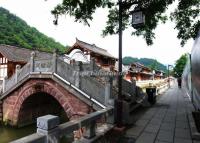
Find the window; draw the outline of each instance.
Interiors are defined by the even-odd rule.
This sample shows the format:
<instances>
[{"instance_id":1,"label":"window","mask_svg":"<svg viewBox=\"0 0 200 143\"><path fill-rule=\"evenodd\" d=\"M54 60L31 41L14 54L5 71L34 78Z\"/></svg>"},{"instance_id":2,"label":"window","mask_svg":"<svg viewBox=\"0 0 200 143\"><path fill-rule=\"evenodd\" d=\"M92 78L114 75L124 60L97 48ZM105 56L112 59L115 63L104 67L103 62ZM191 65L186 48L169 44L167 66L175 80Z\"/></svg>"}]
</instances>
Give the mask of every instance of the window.
<instances>
[{"instance_id":1,"label":"window","mask_svg":"<svg viewBox=\"0 0 200 143\"><path fill-rule=\"evenodd\" d=\"M4 80L2 79L7 76L7 61L8 63L7 58L3 57L2 57L0 59L0 80Z\"/></svg>"}]
</instances>

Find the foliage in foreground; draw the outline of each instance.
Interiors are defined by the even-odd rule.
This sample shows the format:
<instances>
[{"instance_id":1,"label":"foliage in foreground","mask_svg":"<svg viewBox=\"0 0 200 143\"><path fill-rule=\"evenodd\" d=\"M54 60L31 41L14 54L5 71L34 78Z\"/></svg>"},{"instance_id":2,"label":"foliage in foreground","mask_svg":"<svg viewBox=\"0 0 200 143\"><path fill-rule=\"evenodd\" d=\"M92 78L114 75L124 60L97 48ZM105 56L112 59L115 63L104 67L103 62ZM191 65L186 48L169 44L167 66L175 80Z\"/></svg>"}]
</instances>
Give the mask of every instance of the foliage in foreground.
<instances>
[{"instance_id":1,"label":"foliage in foreground","mask_svg":"<svg viewBox=\"0 0 200 143\"><path fill-rule=\"evenodd\" d=\"M52 9L52 13L55 17L54 23L57 24L59 15L67 14L74 17L76 22L81 22L89 26L93 18L93 14L97 8L108 8L109 10L107 25L103 31L103 35L114 34L118 33L118 10L118 0L63 0L62 4L57 5L53 11ZM175 2L175 0L122 0L123 10L123 30L131 26L131 18L130 13L133 9L133 7L138 5L135 3L139 3L139 4L143 10L143 12L146 16L145 21L146 21L145 26L139 28L132 32L132 35L143 36L147 44L149 45L153 44L153 39L155 39L155 35L154 30L160 22L165 23L168 18L164 13L171 4ZM174 12L172 12L170 17L176 24L175 28L178 32L177 38L181 40L181 45L184 46L188 39L192 38L194 39L197 35L198 31L200 27L200 0L178 0L178 5Z\"/></svg>"}]
</instances>

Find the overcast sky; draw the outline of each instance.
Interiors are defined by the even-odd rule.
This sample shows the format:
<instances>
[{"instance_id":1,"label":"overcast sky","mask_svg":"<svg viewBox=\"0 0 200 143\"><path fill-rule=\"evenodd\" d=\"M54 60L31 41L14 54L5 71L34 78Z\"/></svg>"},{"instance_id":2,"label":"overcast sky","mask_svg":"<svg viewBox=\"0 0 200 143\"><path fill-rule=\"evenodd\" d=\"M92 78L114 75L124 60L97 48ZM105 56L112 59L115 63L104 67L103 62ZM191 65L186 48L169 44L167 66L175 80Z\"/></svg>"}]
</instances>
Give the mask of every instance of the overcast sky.
<instances>
[{"instance_id":1,"label":"overcast sky","mask_svg":"<svg viewBox=\"0 0 200 143\"><path fill-rule=\"evenodd\" d=\"M92 22L90 27L84 26L83 24L74 22L74 18L67 15L60 18L58 26L53 25L54 16L49 12L62 0L7 0L6 0L0 0L0 6L5 8L9 10L10 12L15 14L27 22L31 26L37 28L41 32L45 34L50 37L52 37L57 41L64 45L74 45L76 38L77 38L88 43L97 45L99 47L106 49L113 55L118 58L118 35L110 36L103 38L101 35L102 31L105 26L107 18L107 10L101 9L97 10L95 14ZM123 57L126 56L138 57L139 58L143 57L156 59L160 62L164 64L173 64L183 53L190 52L193 44L193 40L188 41L188 43L183 47L180 46L180 41L176 37L178 31L174 30L175 25L169 21L165 24L159 25L156 30L156 38L153 46L147 46L144 39L141 37L131 36L131 31L135 29L130 28L123 32ZM171 6L168 12L172 9L176 6Z\"/></svg>"}]
</instances>

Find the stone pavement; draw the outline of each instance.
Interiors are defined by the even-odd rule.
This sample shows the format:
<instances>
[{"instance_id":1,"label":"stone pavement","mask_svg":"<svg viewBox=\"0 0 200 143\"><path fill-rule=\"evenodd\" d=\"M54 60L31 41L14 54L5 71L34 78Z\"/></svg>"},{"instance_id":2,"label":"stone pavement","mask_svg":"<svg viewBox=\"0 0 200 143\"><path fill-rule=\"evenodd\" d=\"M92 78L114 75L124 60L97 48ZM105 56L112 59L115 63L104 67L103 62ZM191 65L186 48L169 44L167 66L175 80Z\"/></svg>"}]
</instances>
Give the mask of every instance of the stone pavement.
<instances>
[{"instance_id":1,"label":"stone pavement","mask_svg":"<svg viewBox=\"0 0 200 143\"><path fill-rule=\"evenodd\" d=\"M192 141L191 136L189 124L187 114L187 105L190 104L189 98L180 88L179 90L177 86L173 86L162 95L159 99L156 104L146 111L143 116L137 120L133 127L127 130L126 133L126 137L129 137L137 139L135 143L200 143L196 141Z\"/></svg>"}]
</instances>

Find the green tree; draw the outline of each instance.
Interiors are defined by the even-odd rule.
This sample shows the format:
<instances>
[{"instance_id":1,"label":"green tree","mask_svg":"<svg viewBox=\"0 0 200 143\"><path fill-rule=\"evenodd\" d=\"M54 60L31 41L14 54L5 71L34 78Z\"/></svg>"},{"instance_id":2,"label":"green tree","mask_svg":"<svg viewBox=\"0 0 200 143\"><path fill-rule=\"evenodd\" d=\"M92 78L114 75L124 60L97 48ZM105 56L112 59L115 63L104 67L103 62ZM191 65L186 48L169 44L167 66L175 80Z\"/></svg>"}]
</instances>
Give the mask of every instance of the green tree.
<instances>
[{"instance_id":1,"label":"green tree","mask_svg":"<svg viewBox=\"0 0 200 143\"><path fill-rule=\"evenodd\" d=\"M173 70L173 73L175 77L181 77L185 66L188 58L187 59L187 54L182 55L177 61L176 60L175 66Z\"/></svg>"},{"instance_id":2,"label":"green tree","mask_svg":"<svg viewBox=\"0 0 200 143\"><path fill-rule=\"evenodd\" d=\"M155 61L148 67L152 70L154 70L158 69L158 64L157 60L153 60Z\"/></svg>"},{"instance_id":3,"label":"green tree","mask_svg":"<svg viewBox=\"0 0 200 143\"><path fill-rule=\"evenodd\" d=\"M68 47L65 47L61 44L57 42L53 39L49 37L48 37L37 30L38 29L33 28L26 24L27 23L18 17L12 14L7 10L3 8L0 7L0 44L4 44L22 47L32 49L30 48L35 48L39 50L45 51L52 52L54 48L56 48L61 52L65 52L67 48Z\"/></svg>"},{"instance_id":4,"label":"green tree","mask_svg":"<svg viewBox=\"0 0 200 143\"><path fill-rule=\"evenodd\" d=\"M52 9L52 13L55 17L54 23L57 24L59 15L68 14L74 17L76 22L81 22L89 26L93 18L93 14L97 8L108 8L109 10L107 25L103 31L103 35L105 36L109 34L114 34L118 33L118 4L117 0L63 0L62 4L57 5L53 11ZM136 2L142 7L143 11L146 16L145 22L145 26L139 28L132 32L132 35L143 36L147 44L149 45L153 44L153 40L155 37L154 29L156 28L159 22L165 23L168 17L164 14L170 4L176 1L174 0L122 0L123 10L122 14L123 16L123 30L132 25L131 24L130 12L133 8L133 6L137 6ZM198 29L200 26L200 14L199 16L200 11L199 6L200 8L200 0L178 0L178 6L175 11L171 15L171 20L175 21L176 25L175 29L177 29L178 33L177 38L181 39L181 45L183 46L188 39L197 37Z\"/></svg>"}]
</instances>

